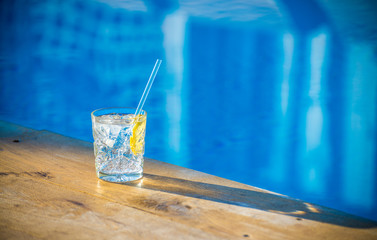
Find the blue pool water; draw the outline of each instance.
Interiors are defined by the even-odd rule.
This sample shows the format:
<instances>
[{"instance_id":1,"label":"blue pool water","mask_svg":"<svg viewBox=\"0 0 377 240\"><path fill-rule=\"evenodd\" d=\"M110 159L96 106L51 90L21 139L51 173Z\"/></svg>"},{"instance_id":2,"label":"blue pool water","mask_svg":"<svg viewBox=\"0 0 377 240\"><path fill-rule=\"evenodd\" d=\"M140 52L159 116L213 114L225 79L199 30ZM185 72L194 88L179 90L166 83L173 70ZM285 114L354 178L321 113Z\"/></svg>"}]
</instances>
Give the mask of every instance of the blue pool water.
<instances>
[{"instance_id":1,"label":"blue pool water","mask_svg":"<svg viewBox=\"0 0 377 240\"><path fill-rule=\"evenodd\" d=\"M164 60L144 108L148 112L146 156L281 193L307 201L338 209L377 221L377 155L376 151L377 87L377 6L371 1L347 1L340 3L317 0L299 1L289 0L253 1L197 0L129 1L53 0L49 1L5 0L0 2L0 119L39 129L45 129L92 142L90 112L98 108L119 106L136 107L156 58Z\"/></svg>"}]
</instances>

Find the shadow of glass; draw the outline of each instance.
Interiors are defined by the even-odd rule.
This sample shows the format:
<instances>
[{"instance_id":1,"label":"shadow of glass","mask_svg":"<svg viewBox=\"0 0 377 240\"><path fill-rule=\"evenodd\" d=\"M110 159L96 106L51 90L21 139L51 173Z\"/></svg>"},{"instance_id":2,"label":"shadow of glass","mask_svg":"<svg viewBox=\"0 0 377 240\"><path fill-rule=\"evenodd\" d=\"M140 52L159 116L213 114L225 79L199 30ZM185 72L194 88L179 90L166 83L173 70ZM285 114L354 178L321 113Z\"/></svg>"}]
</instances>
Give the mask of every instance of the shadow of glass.
<instances>
[{"instance_id":1,"label":"shadow of glass","mask_svg":"<svg viewBox=\"0 0 377 240\"><path fill-rule=\"evenodd\" d=\"M242 189L212 184L204 183L181 179L144 173L142 180L125 183L125 185L170 193L174 194L223 203L244 207L257 209L274 213L296 217L298 220L305 219L354 228L370 228L377 227L377 222L369 220L332 209L308 203L302 201L279 195L263 192Z\"/></svg>"}]
</instances>

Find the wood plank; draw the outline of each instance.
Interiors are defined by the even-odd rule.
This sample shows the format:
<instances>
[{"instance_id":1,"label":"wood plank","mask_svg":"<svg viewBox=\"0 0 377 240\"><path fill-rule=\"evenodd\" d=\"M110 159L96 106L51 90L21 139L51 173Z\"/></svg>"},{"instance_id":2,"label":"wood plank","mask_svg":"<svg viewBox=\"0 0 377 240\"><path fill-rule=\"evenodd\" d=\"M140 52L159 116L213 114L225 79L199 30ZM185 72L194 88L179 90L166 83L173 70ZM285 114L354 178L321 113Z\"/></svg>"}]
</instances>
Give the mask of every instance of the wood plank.
<instances>
[{"instance_id":1,"label":"wood plank","mask_svg":"<svg viewBox=\"0 0 377 240\"><path fill-rule=\"evenodd\" d=\"M37 131L5 122L0 122L0 239L7 239L234 239L377 239L377 223L338 211L301 201L243 184L147 158L145 162L145 176L141 180L125 184L115 184L96 179L92 144L46 131Z\"/></svg>"}]
</instances>

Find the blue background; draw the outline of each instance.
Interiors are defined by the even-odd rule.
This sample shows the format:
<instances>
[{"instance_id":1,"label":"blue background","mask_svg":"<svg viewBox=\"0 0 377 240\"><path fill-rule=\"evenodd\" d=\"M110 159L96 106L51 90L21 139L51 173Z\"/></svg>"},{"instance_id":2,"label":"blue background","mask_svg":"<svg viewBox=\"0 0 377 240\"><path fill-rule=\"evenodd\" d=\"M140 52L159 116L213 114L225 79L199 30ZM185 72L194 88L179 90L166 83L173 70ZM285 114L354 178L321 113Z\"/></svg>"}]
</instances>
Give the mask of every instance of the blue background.
<instances>
[{"instance_id":1,"label":"blue background","mask_svg":"<svg viewBox=\"0 0 377 240\"><path fill-rule=\"evenodd\" d=\"M377 86L377 8L374 1L276 0L231 1L217 0L112 1L66 0L35 1L30 0L3 0L0 7L0 119L39 129L45 129L92 142L90 112L98 108L119 106L136 107L156 59L161 58L163 62L144 108L148 112L146 156L152 158L205 172L377 220L376 185L377 159L376 148Z\"/></svg>"}]
</instances>

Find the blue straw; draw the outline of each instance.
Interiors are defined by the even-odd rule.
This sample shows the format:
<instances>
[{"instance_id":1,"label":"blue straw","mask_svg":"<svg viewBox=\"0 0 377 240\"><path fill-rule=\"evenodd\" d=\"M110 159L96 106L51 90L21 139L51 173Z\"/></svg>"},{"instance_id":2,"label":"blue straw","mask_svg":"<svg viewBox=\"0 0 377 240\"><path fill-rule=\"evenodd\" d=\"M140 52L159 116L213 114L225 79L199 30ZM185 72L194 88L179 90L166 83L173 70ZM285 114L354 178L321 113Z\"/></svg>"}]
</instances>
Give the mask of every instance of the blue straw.
<instances>
[{"instance_id":1,"label":"blue straw","mask_svg":"<svg viewBox=\"0 0 377 240\"><path fill-rule=\"evenodd\" d=\"M137 120L137 115L139 115L141 111L147 97L149 93L151 87L153 83L157 73L161 64L162 60L158 59L157 60L150 76L147 84L145 88L142 96L140 100L137 108L135 114L135 121L138 121ZM121 129L113 146L114 146L115 149L118 149L124 142L126 138L124 137L128 128L129 127L124 127L126 128ZM135 124L137 122L134 122L134 123Z\"/></svg>"},{"instance_id":2,"label":"blue straw","mask_svg":"<svg viewBox=\"0 0 377 240\"><path fill-rule=\"evenodd\" d=\"M163 60L157 59L151 74L149 78L148 82L145 88L142 96L140 100L135 113L135 117L139 115L144 105L146 99L148 95L152 85L156 76L160 66Z\"/></svg>"}]
</instances>

